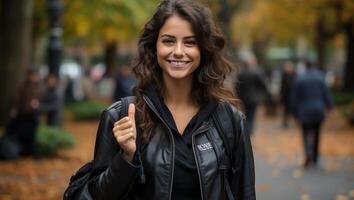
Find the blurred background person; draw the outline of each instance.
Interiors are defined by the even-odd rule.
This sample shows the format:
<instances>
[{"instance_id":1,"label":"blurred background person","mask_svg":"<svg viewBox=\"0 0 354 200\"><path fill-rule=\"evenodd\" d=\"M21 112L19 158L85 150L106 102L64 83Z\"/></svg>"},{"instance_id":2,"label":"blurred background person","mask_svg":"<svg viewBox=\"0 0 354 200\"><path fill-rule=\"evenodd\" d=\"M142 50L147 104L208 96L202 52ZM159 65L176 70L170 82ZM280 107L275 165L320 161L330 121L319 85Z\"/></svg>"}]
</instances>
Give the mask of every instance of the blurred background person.
<instances>
[{"instance_id":1,"label":"blurred background person","mask_svg":"<svg viewBox=\"0 0 354 200\"><path fill-rule=\"evenodd\" d=\"M334 104L330 92L325 82L324 75L317 69L313 63L308 62L306 71L302 74L297 77L295 81L294 86L291 97L292 99L292 104L296 118L301 125L303 138L305 158L304 167L307 167L311 165L316 165L318 161L318 152L320 131L321 125L325 117L325 110L327 109L333 112Z\"/></svg>"},{"instance_id":2,"label":"blurred background person","mask_svg":"<svg viewBox=\"0 0 354 200\"><path fill-rule=\"evenodd\" d=\"M74 78L70 77L72 76L66 75L65 75L63 79L64 91L64 98L66 103L68 102L72 102L76 101L76 99L74 93Z\"/></svg>"},{"instance_id":3,"label":"blurred background person","mask_svg":"<svg viewBox=\"0 0 354 200\"><path fill-rule=\"evenodd\" d=\"M95 99L95 93L94 95L95 86L93 81L90 75L92 70L86 69L83 77L82 78L82 87L84 99L85 100L89 101Z\"/></svg>"},{"instance_id":4,"label":"blurred background person","mask_svg":"<svg viewBox=\"0 0 354 200\"><path fill-rule=\"evenodd\" d=\"M45 85L42 93L40 99L40 104L39 109L41 113L45 115L46 120L46 124L50 126L60 126L62 123L61 115L62 101L62 96L58 87L58 79L54 74L50 74L46 77L45 81Z\"/></svg>"},{"instance_id":5,"label":"blurred background person","mask_svg":"<svg viewBox=\"0 0 354 200\"><path fill-rule=\"evenodd\" d=\"M132 90L133 86L135 86L136 82L136 80L133 74L132 73L132 69L127 65L123 65L119 68L118 75L115 80L115 85L113 97L113 101L118 101L120 98L133 95Z\"/></svg>"},{"instance_id":6,"label":"blurred background person","mask_svg":"<svg viewBox=\"0 0 354 200\"><path fill-rule=\"evenodd\" d=\"M283 108L282 123L282 127L287 129L288 125L288 121L291 114L291 101L290 97L291 93L291 89L292 89L296 73L295 72L294 64L290 61L286 61L283 66L282 71L281 79L280 94L281 101Z\"/></svg>"},{"instance_id":7,"label":"blurred background person","mask_svg":"<svg viewBox=\"0 0 354 200\"><path fill-rule=\"evenodd\" d=\"M39 121L39 114L38 110L39 104L40 87L39 76L35 70L30 69L26 72L25 81L21 85L15 98L14 101L13 107L11 108L9 121L5 129L5 137L11 138L13 145L8 146L12 148L11 152L6 151L10 149L2 148L0 157L10 159L14 159L21 155L32 155L36 153L35 146L35 142L36 132L38 127ZM6 155L7 153L11 153L12 155Z\"/></svg>"},{"instance_id":8,"label":"blurred background person","mask_svg":"<svg viewBox=\"0 0 354 200\"><path fill-rule=\"evenodd\" d=\"M260 103L264 103L270 96L263 76L258 67L256 59L252 57L246 60L243 64L240 72L238 75L238 82L236 83L235 90L238 96L241 100L244 107L245 112L246 116L246 131L248 134L252 134L254 124L254 120L257 108Z\"/></svg>"}]
</instances>

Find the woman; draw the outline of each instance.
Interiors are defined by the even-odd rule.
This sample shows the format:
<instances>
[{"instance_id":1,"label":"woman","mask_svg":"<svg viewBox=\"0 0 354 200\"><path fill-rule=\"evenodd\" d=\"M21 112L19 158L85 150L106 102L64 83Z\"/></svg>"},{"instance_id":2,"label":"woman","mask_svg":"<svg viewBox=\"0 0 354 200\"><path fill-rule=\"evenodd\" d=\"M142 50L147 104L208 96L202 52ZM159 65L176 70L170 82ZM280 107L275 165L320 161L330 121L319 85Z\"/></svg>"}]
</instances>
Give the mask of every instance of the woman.
<instances>
[{"instance_id":1,"label":"woman","mask_svg":"<svg viewBox=\"0 0 354 200\"><path fill-rule=\"evenodd\" d=\"M14 143L19 144L12 148L10 148L14 151L8 150L13 153L7 152L12 155L4 155L0 157L6 157L14 159L21 155L36 155L36 148L35 139L37 130L39 123L39 113L38 109L39 105L40 87L39 75L35 70L29 69L28 68L24 82L21 85L14 99L14 103L12 108L10 112L10 119L6 127L6 137L11 138Z\"/></svg>"},{"instance_id":2,"label":"woman","mask_svg":"<svg viewBox=\"0 0 354 200\"><path fill-rule=\"evenodd\" d=\"M233 105L237 105L237 100L224 88L223 83L226 75L231 69L231 64L223 55L225 41L221 33L212 20L208 9L190 1L182 0L169 0L161 3L151 20L146 24L138 44L138 55L133 70L139 82L135 89L136 104L129 104L128 115L114 122L107 110L103 113L97 135L94 159L94 175L89 182L88 190L93 199L207 199L226 199L226 190L222 183L223 172L218 169L218 161L211 143L225 154L225 148L217 134L217 130L211 116L221 102L227 102ZM233 195L236 199L255 199L254 180L254 169L252 151L248 136L242 134L241 141L238 145L238 149L242 148L239 155L238 169L235 170L237 175L228 177ZM236 107L232 107L235 112L235 124L239 129L242 123ZM212 142L207 135L213 135L217 138Z\"/></svg>"}]
</instances>

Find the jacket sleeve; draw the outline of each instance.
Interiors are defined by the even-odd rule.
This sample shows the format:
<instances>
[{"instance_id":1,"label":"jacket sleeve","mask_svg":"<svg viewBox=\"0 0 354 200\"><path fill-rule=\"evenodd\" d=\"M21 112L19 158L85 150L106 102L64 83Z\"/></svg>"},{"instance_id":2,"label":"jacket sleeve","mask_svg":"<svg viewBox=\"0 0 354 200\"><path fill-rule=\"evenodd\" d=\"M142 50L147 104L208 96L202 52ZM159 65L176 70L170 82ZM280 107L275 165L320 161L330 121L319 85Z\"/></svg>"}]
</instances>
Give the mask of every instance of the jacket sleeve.
<instances>
[{"instance_id":1,"label":"jacket sleeve","mask_svg":"<svg viewBox=\"0 0 354 200\"><path fill-rule=\"evenodd\" d=\"M324 102L326 106L327 109L332 109L334 106L334 104L332 96L330 90L326 84L327 83L323 82L323 96Z\"/></svg>"},{"instance_id":2,"label":"jacket sleeve","mask_svg":"<svg viewBox=\"0 0 354 200\"><path fill-rule=\"evenodd\" d=\"M240 111L234 112L236 127L236 145L234 145L234 162L237 162L232 165L234 167L233 172L231 178L231 188L235 199L242 200L256 200L255 185L255 178L254 161L252 148L250 138L248 134L244 130L245 117Z\"/></svg>"},{"instance_id":3,"label":"jacket sleeve","mask_svg":"<svg viewBox=\"0 0 354 200\"><path fill-rule=\"evenodd\" d=\"M134 164L127 162L122 158L119 145L115 140L112 129L113 127L113 123L116 121L111 113L112 109L107 109L102 113L97 133L94 155L93 168L93 174L88 184L89 191L93 199L102 199L106 200L115 199L123 199L127 198L136 178L138 175L140 163L133 162ZM119 111L113 110L114 113Z\"/></svg>"}]
</instances>

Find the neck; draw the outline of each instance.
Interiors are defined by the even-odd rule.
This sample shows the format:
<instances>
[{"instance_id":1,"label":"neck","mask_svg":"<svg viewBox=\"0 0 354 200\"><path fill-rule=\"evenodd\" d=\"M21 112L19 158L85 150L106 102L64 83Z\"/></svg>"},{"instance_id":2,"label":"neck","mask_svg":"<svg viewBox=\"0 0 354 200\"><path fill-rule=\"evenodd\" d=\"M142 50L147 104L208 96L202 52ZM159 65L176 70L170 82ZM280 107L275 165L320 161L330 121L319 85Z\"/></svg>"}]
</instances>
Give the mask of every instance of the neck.
<instances>
[{"instance_id":1,"label":"neck","mask_svg":"<svg viewBox=\"0 0 354 200\"><path fill-rule=\"evenodd\" d=\"M164 93L165 103L168 105L176 105L174 106L183 105L190 105L195 103L192 97L192 76L190 79L186 80L185 79L181 80L173 80L164 78L165 87L164 89Z\"/></svg>"}]
</instances>

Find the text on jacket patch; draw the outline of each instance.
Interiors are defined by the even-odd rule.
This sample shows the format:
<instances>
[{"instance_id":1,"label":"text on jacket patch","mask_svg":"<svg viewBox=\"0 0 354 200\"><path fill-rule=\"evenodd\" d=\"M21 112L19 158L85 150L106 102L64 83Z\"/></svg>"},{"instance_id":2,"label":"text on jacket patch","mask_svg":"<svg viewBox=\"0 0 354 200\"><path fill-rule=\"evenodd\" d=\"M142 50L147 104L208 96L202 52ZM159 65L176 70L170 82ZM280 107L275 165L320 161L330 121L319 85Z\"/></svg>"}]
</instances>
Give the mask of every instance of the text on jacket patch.
<instances>
[{"instance_id":1,"label":"text on jacket patch","mask_svg":"<svg viewBox=\"0 0 354 200\"><path fill-rule=\"evenodd\" d=\"M206 143L197 145L197 146L200 151L204 151L210 149L212 149L213 148L210 142L208 142Z\"/></svg>"}]
</instances>

